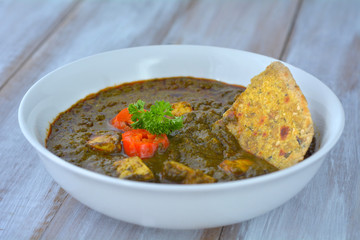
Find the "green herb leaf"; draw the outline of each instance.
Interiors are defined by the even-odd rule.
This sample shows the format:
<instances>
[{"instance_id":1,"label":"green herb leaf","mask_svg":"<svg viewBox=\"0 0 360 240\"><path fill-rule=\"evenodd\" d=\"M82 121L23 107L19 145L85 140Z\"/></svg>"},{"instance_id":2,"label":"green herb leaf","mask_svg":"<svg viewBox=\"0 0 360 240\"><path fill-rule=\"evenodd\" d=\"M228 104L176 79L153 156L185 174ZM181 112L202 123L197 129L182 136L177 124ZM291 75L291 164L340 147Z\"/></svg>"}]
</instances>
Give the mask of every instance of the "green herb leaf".
<instances>
[{"instance_id":1,"label":"green herb leaf","mask_svg":"<svg viewBox=\"0 0 360 240\"><path fill-rule=\"evenodd\" d=\"M132 114L131 120L135 123L131 124L134 129L144 129L143 117L145 112L144 108L145 102L141 101L143 100L139 100L134 104L130 104L128 108L130 114Z\"/></svg>"},{"instance_id":2,"label":"green herb leaf","mask_svg":"<svg viewBox=\"0 0 360 240\"><path fill-rule=\"evenodd\" d=\"M144 129L148 130L151 134L169 134L173 131L179 129L183 127L183 121L182 117L176 117L170 112L173 110L169 102L161 101L156 101L155 104L150 107L150 111L146 111L144 108L145 104L142 100L139 100L135 103L129 105L128 109L130 114L132 114L132 118L133 124L131 124L134 129Z\"/></svg>"}]
</instances>

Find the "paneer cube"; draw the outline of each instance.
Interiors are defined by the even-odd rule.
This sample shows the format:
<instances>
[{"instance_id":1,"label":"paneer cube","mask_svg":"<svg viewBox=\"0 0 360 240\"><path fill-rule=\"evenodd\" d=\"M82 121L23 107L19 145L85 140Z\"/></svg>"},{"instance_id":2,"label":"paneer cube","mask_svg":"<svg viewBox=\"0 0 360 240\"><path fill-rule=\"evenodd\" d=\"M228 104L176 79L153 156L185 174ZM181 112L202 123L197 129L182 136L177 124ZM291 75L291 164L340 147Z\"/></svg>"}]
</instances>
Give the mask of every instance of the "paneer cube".
<instances>
[{"instance_id":1,"label":"paneer cube","mask_svg":"<svg viewBox=\"0 0 360 240\"><path fill-rule=\"evenodd\" d=\"M163 176L167 181L183 184L193 184L208 183L212 183L216 182L216 179L210 176L205 174L201 171L197 169L193 169L180 163L173 161L168 161L164 163Z\"/></svg>"},{"instance_id":2,"label":"paneer cube","mask_svg":"<svg viewBox=\"0 0 360 240\"><path fill-rule=\"evenodd\" d=\"M172 106L173 109L171 113L175 116L180 116L186 113L192 112L192 108L190 104L191 103L185 102L187 101L183 101L181 102L173 103Z\"/></svg>"},{"instance_id":3,"label":"paneer cube","mask_svg":"<svg viewBox=\"0 0 360 240\"><path fill-rule=\"evenodd\" d=\"M111 133L108 134L92 136L90 139L87 143L88 146L94 150L106 153L111 153L117 150L117 151L121 151L121 143L119 134L115 133L111 134Z\"/></svg>"},{"instance_id":4,"label":"paneer cube","mask_svg":"<svg viewBox=\"0 0 360 240\"><path fill-rule=\"evenodd\" d=\"M119 174L119 178L122 179L126 179L140 181L152 181L155 179L153 173L139 157L135 156L136 157L131 157L123 159L114 163L114 165L116 169Z\"/></svg>"},{"instance_id":5,"label":"paneer cube","mask_svg":"<svg viewBox=\"0 0 360 240\"><path fill-rule=\"evenodd\" d=\"M234 175L232 176L238 177L245 174L254 163L253 161L246 159L238 159L236 160L225 160L222 162L221 162L219 166L229 175Z\"/></svg>"}]
</instances>

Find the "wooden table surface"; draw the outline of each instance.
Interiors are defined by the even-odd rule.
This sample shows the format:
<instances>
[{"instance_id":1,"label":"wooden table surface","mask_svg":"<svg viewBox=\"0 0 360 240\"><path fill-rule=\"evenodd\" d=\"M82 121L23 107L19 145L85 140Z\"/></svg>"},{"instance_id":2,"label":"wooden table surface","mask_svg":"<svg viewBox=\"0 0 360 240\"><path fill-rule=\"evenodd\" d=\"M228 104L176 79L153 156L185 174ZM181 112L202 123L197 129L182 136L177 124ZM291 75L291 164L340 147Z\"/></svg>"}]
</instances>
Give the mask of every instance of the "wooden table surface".
<instances>
[{"instance_id":1,"label":"wooden table surface","mask_svg":"<svg viewBox=\"0 0 360 240\"><path fill-rule=\"evenodd\" d=\"M360 1L338 0L272 0L268 1L234 0L111 0L107 1L95 0L74 1L70 0L0 0L0 235L0 239L206 239L360 239L360 129L359 125L360 69ZM112 219L86 207L70 196L54 182L40 162L35 151L22 135L17 122L17 110L22 97L32 84L47 73L71 61L100 52L129 47L155 44L193 44L219 46L250 51L280 59L298 67L316 76L334 91L343 104L346 115L346 123L343 135L315 177L298 195L282 206L266 214L251 220L229 226L207 229L181 231L146 228Z\"/></svg>"}]
</instances>

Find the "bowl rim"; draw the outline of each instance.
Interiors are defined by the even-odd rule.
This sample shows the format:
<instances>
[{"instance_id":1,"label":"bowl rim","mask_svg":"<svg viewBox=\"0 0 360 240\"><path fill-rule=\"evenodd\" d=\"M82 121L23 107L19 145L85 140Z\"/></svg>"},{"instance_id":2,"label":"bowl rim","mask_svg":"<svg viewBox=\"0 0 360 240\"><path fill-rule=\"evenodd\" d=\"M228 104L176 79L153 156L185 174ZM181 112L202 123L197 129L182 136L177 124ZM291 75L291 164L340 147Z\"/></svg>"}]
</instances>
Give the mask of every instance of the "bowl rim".
<instances>
[{"instance_id":1,"label":"bowl rim","mask_svg":"<svg viewBox=\"0 0 360 240\"><path fill-rule=\"evenodd\" d=\"M244 187L256 184L267 182L271 180L275 180L292 174L303 168L310 166L323 157L331 150L338 141L343 131L345 123L345 115L343 107L340 101L333 91L321 81L311 74L288 63L284 62L283 63L299 71L307 74L317 80L322 87L328 91L335 102L333 108L337 110L340 121L338 126L334 129L334 133L327 143L319 149L311 156L291 167L267 174L246 179L226 182L222 182L210 184L192 184L188 185L172 184L163 184L147 182L141 182L123 179L119 179L98 173L79 167L64 160L52 153L42 145L30 131L26 123L26 116L24 115L25 103L30 96L34 88L39 84L44 81L55 72L75 63L91 59L103 55L115 52L130 51L134 49L149 48L176 48L180 50L182 48L201 48L216 49L222 51L236 51L268 58L274 61L282 61L274 58L251 52L235 49L211 46L199 45L150 45L145 46L126 48L103 52L78 59L60 67L48 73L35 82L28 90L23 97L18 108L18 123L23 134L28 141L40 154L44 155L47 159L64 168L83 177L89 178L109 184L124 187L145 191L172 192L204 192L218 190L222 190L240 187Z\"/></svg>"}]
</instances>

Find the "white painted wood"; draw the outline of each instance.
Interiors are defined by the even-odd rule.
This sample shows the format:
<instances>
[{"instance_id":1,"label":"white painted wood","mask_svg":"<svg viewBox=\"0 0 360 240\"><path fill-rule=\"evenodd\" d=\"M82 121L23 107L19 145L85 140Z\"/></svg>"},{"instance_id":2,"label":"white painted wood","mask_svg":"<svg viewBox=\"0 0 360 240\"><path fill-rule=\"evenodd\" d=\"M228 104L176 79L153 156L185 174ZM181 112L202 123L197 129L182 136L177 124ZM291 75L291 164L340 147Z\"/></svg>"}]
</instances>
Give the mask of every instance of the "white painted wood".
<instances>
[{"instance_id":1,"label":"white painted wood","mask_svg":"<svg viewBox=\"0 0 360 240\"><path fill-rule=\"evenodd\" d=\"M146 228L136 225L116 220L89 209L85 206L74 199L69 197L67 198L62 207L49 227L42 237L42 239L147 239L151 240L166 239L190 239L200 239L204 231L202 230L189 230L185 231L181 230L167 230L151 228ZM218 239L221 228L213 229L214 234L211 236L211 230L207 230L207 235L206 239Z\"/></svg>"},{"instance_id":2,"label":"white painted wood","mask_svg":"<svg viewBox=\"0 0 360 240\"><path fill-rule=\"evenodd\" d=\"M68 0L57 1L55 0L46 1L40 0L24 1L18 0L2 0L0 3L0 64L0 88L23 63L42 43L55 29L58 24L75 4L72 0Z\"/></svg>"},{"instance_id":3,"label":"white painted wood","mask_svg":"<svg viewBox=\"0 0 360 240\"><path fill-rule=\"evenodd\" d=\"M230 0L222 1L215 1L201 0L193 3L185 14L180 15L171 28L163 43L189 44L195 44L216 46L232 48L250 51L277 58L279 58L297 9L298 1L286 1L280 0L258 1L246 0L234 1Z\"/></svg>"},{"instance_id":4,"label":"white painted wood","mask_svg":"<svg viewBox=\"0 0 360 240\"><path fill-rule=\"evenodd\" d=\"M358 1L327 1L317 0L291 1L251 1L247 0L231 1L144 1L84 1L79 3L67 1L51 1L46 4L25 5L34 13L29 15L20 3L25 1L4 1L0 2L0 20L11 19L0 24L0 37L6 36L11 29L15 29L14 34L0 43L0 86L6 82L0 90L0 160L2 164L0 171L0 239L215 239L360 239L360 195L359 126L360 26L360 5ZM329 156L319 173L300 194L283 206L265 215L246 222L225 227L205 230L177 231L145 228L111 219L84 206L69 196L54 183L43 168L31 146L26 142L17 126L17 107L22 96L35 81L48 72L73 60L99 52L133 46L166 43L199 44L229 47L252 51L275 57L283 56L283 60L312 73L333 89L344 104L347 120L344 134L336 148ZM288 34L297 13L297 19L288 42ZM28 21L16 21L23 14ZM35 25L37 31L29 33L29 29ZM19 44L12 46L12 41Z\"/></svg>"}]
</instances>

